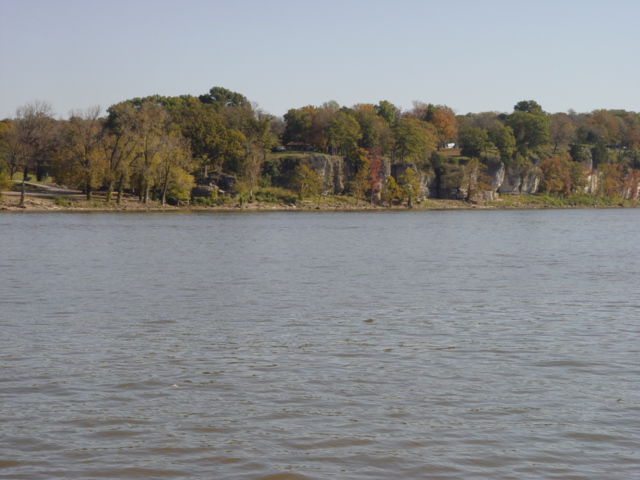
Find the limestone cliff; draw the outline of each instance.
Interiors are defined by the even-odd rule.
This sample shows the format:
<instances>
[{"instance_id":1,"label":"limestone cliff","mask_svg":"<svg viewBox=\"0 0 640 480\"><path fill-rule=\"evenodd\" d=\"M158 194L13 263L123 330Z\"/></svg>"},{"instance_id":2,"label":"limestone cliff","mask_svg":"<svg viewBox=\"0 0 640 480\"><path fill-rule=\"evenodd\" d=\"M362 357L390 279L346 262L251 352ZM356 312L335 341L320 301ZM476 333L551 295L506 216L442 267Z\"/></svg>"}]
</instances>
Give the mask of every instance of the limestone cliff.
<instances>
[{"instance_id":1,"label":"limestone cliff","mask_svg":"<svg viewBox=\"0 0 640 480\"><path fill-rule=\"evenodd\" d=\"M290 154L270 158L266 163L264 169L264 173L270 178L272 185L286 188L290 186L290 182L295 168L300 165L305 165L318 174L323 181L323 186L322 195L340 194L345 192L349 180L355 172L354 166L345 157L319 154Z\"/></svg>"},{"instance_id":2,"label":"limestone cliff","mask_svg":"<svg viewBox=\"0 0 640 480\"><path fill-rule=\"evenodd\" d=\"M497 159L491 159L495 162L499 162L503 165L504 171L501 182L496 182L497 186L496 191L500 194L532 194L537 192L539 187L541 177L539 167L540 159L531 155L528 162L521 162L512 164L507 167ZM492 187L495 185L492 182Z\"/></svg>"}]
</instances>

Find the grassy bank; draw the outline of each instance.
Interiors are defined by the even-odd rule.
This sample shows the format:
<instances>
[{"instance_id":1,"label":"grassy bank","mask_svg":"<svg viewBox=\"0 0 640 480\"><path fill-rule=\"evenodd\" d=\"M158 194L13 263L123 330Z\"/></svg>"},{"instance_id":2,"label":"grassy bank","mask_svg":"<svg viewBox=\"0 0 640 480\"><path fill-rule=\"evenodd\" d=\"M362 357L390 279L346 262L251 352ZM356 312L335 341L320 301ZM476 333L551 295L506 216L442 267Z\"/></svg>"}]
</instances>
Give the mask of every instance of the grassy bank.
<instances>
[{"instance_id":1,"label":"grassy bank","mask_svg":"<svg viewBox=\"0 0 640 480\"><path fill-rule=\"evenodd\" d=\"M373 204L348 196L320 196L300 200L290 193L275 191L258 192L253 201L247 201L236 198L221 198L214 202L198 202L192 205L182 206L161 205L155 200L143 205L136 197L126 196L119 205L115 201L107 202L104 195L98 194L90 201L77 194L70 195L50 194L38 189L27 192L24 208L19 206L20 195L6 194L0 198L0 210L7 211L196 211L283 210L334 210L409 210L406 205L390 206ZM481 209L485 210L508 209L579 208L636 208L640 206L640 200L628 200L612 197L572 196L560 197L545 195L523 195L521 196L504 196L497 200L472 204L457 200L426 199L414 205L409 209L418 210Z\"/></svg>"},{"instance_id":2,"label":"grassy bank","mask_svg":"<svg viewBox=\"0 0 640 480\"><path fill-rule=\"evenodd\" d=\"M503 196L499 200L487 202L487 205L499 208L604 208L619 207L634 208L640 206L640 200L627 200L620 197L611 197L583 195L556 196L542 194L538 195Z\"/></svg>"}]
</instances>

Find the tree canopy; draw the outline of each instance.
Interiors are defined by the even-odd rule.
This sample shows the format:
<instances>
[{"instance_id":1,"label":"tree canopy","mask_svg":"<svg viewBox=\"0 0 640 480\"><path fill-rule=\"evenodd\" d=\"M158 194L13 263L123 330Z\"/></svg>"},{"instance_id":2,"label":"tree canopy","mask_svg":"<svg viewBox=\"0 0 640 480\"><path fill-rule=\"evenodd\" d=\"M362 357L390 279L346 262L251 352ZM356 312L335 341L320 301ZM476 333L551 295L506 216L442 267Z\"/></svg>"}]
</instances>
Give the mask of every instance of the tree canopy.
<instances>
[{"instance_id":1,"label":"tree canopy","mask_svg":"<svg viewBox=\"0 0 640 480\"><path fill-rule=\"evenodd\" d=\"M470 179L466 171L480 172L475 162L501 162L524 177L532 173L550 177L541 184L546 191L564 195L586 185L576 164L598 171L609 187L601 190L636 196L636 188L627 184L640 167L640 114L623 110L597 110L588 113L564 112L549 114L534 100L517 101L511 113L485 112L457 115L450 107L416 100L406 112L387 100L346 106L334 101L288 109L283 118L268 114L242 94L216 85L203 95L151 96L128 99L109 107L104 117L97 108L71 112L67 120L54 119L52 107L45 102L32 102L17 109L15 118L0 121L0 173L10 178L20 171L24 180L34 173L39 180L48 175L63 183L83 190L89 199L95 189L105 189L109 201L114 190L120 199L124 188L139 195L140 200L186 198L189 181L211 186L228 177L245 186L251 199L258 185L265 185L293 174L297 164L283 160L279 166L268 155L274 150L301 150L316 155L340 156L351 163L352 172L342 188L359 198L372 198L382 191L385 198L395 197L393 184L387 181L391 164L411 165L415 174L434 179L430 189L440 195ZM558 178L571 178L559 187ZM404 195L413 203L414 195Z\"/></svg>"}]
</instances>

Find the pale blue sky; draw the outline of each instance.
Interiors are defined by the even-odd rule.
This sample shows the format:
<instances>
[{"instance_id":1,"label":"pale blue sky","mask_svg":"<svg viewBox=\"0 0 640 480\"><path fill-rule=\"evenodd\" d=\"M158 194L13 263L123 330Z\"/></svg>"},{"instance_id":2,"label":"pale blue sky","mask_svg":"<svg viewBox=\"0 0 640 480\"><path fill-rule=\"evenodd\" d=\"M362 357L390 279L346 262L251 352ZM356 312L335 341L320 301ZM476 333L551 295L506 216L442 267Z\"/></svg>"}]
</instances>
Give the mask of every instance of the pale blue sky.
<instances>
[{"instance_id":1,"label":"pale blue sky","mask_svg":"<svg viewBox=\"0 0 640 480\"><path fill-rule=\"evenodd\" d=\"M50 102L58 115L66 119L69 111L100 104L104 110L118 101L155 94L171 96L204 93L216 85L241 93L270 113L281 116L289 109L335 100L342 105L388 101L409 110L413 100L448 105L457 112L510 111L519 100L535 99L548 113L573 109L583 113L604 107L640 111L640 0L627 0L178 0L0 0L0 118L14 117L16 107L37 99Z\"/></svg>"}]
</instances>

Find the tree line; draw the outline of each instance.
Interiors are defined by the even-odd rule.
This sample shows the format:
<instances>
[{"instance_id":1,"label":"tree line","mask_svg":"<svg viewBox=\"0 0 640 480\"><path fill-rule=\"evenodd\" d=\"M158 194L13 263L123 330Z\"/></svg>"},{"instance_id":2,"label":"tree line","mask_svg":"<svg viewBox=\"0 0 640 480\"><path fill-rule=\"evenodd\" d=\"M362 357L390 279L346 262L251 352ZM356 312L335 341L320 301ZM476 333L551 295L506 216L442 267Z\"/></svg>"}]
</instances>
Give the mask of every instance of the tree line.
<instances>
[{"instance_id":1,"label":"tree line","mask_svg":"<svg viewBox=\"0 0 640 480\"><path fill-rule=\"evenodd\" d=\"M487 170L488 161L498 162L523 177L534 171L540 177L539 191L563 196L586 191L596 171L598 194L636 198L640 176L640 114L623 110L598 110L588 113L546 113L536 101L518 101L511 113L487 112L457 115L450 107L415 101L410 109L404 111L385 99L377 104L358 104L348 107L332 101L323 104L290 109L282 118L268 114L241 94L216 86L204 95L171 97L155 96L130 99L111 106L104 113L97 107L70 112L68 120L55 119L51 105L37 100L18 108L15 117L0 122L0 184L21 173L24 199L25 180L32 175L41 180L48 176L57 183L83 190L89 200L97 189L106 192L107 201L120 202L125 191L136 195L141 202L189 203L193 185L232 179L235 191L243 190L251 200L255 191L276 183L279 174L287 170L287 181L280 184L295 191L299 198L322 191L322 180L310 165L299 163L288 167L271 152L284 149L303 150L346 159L351 167L345 192L359 198L390 203L416 202L423 193L421 186L428 177L430 196L445 197L453 191L463 192L466 199L491 188ZM447 154L453 144L461 150L454 155ZM389 166L400 166L390 174Z\"/></svg>"}]
</instances>

